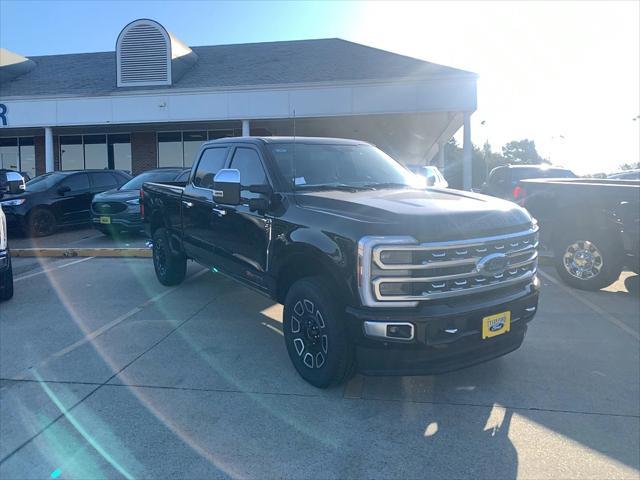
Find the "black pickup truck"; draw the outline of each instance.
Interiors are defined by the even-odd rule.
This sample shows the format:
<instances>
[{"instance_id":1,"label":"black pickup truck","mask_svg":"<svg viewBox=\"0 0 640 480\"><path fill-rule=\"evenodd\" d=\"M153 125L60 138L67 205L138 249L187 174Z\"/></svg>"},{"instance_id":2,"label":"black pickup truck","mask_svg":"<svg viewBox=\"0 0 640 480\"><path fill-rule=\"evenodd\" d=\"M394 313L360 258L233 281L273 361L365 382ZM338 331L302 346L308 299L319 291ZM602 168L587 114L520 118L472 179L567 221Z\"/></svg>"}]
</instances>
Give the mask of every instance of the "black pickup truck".
<instances>
[{"instance_id":1,"label":"black pickup truck","mask_svg":"<svg viewBox=\"0 0 640 480\"><path fill-rule=\"evenodd\" d=\"M541 243L552 252L558 274L568 285L585 290L598 290L609 285L618 279L624 266L638 272L640 263L640 181L597 179L559 179L536 179L521 181L518 202L528 210L540 223Z\"/></svg>"},{"instance_id":2,"label":"black pickup truck","mask_svg":"<svg viewBox=\"0 0 640 480\"><path fill-rule=\"evenodd\" d=\"M274 137L225 138L205 143L195 160L189 180L184 186L145 183L140 194L145 227L153 242L153 260L158 280L168 286L183 281L188 258L236 279L284 305L283 332L289 355L300 376L318 388L341 382L356 368L366 374L434 374L482 362L511 352L521 345L529 322L535 314L538 302L537 257L537 226L525 210L513 203L468 192L416 186L417 177L374 146L358 141L338 139Z\"/></svg>"}]
</instances>

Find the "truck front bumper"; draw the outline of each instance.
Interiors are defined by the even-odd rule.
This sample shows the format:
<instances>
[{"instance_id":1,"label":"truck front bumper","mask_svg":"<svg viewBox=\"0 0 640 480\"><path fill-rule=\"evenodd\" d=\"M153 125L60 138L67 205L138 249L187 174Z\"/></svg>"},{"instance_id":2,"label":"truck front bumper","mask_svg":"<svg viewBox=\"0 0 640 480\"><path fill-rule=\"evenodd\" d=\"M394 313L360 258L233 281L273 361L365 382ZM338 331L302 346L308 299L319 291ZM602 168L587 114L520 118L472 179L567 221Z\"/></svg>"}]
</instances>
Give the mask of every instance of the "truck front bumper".
<instances>
[{"instance_id":1,"label":"truck front bumper","mask_svg":"<svg viewBox=\"0 0 640 480\"><path fill-rule=\"evenodd\" d=\"M428 302L414 310L400 309L396 312L387 308L383 312L372 309L349 308L349 332L356 345L357 364L359 372L370 375L427 375L447 372L493 359L515 350L522 344L529 322L537 311L539 284L537 280L506 293L483 296L474 300L458 298L450 303L429 304ZM486 339L482 339L482 321L485 317L507 311L511 314L511 326L508 332ZM370 327L377 324L411 324L413 334L410 340L397 340L370 336L375 330Z\"/></svg>"}]
</instances>

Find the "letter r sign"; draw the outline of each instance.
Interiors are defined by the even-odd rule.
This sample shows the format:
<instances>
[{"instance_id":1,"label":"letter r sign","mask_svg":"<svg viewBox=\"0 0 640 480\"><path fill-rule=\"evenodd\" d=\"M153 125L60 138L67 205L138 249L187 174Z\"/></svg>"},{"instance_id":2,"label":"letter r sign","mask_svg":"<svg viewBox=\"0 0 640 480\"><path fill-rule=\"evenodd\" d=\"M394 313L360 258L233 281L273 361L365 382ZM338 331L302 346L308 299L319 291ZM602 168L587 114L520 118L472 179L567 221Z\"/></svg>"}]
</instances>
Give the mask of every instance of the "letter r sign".
<instances>
[{"instance_id":1,"label":"letter r sign","mask_svg":"<svg viewBox=\"0 0 640 480\"><path fill-rule=\"evenodd\" d=\"M7 110L7 106L4 104L0 103L0 122L2 126L7 126L7 116L6 118Z\"/></svg>"}]
</instances>

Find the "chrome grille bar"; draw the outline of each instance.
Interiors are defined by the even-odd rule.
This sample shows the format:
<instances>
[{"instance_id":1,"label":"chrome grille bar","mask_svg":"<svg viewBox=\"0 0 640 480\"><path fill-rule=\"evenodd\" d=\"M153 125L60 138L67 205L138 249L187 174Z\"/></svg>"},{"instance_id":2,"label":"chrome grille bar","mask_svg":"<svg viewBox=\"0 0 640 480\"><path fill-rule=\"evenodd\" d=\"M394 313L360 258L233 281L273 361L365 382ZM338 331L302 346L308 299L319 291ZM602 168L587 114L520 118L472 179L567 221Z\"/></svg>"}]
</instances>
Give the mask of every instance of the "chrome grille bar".
<instances>
[{"instance_id":1,"label":"chrome grille bar","mask_svg":"<svg viewBox=\"0 0 640 480\"><path fill-rule=\"evenodd\" d=\"M535 276L537 267L538 226L534 225L526 231L491 237L436 243L419 243L410 237L364 237L359 244L359 286L363 304L370 306L415 306L420 301L474 294L505 287L529 280ZM492 272L487 263L497 258L507 259Z\"/></svg>"}]
</instances>

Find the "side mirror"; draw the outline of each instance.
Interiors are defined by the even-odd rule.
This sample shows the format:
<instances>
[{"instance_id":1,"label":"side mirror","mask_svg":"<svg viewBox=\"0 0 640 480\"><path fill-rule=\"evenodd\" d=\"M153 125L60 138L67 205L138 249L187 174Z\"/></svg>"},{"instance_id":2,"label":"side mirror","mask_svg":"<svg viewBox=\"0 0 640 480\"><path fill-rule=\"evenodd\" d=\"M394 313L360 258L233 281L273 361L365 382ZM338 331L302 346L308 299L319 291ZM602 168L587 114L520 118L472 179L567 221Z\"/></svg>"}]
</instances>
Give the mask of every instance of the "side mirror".
<instances>
[{"instance_id":1,"label":"side mirror","mask_svg":"<svg viewBox=\"0 0 640 480\"><path fill-rule=\"evenodd\" d=\"M66 186L62 186L57 189L57 193L60 195L63 195L71 191L71 189L67 184Z\"/></svg>"},{"instance_id":2,"label":"side mirror","mask_svg":"<svg viewBox=\"0 0 640 480\"><path fill-rule=\"evenodd\" d=\"M5 193L15 194L19 194L25 191L26 187L24 179L20 173L12 171L7 172L3 172L6 178L6 189Z\"/></svg>"},{"instance_id":3,"label":"side mirror","mask_svg":"<svg viewBox=\"0 0 640 480\"><path fill-rule=\"evenodd\" d=\"M222 169L215 175L213 183L213 197L215 202L218 203L228 205L240 205L240 193L241 189L240 178L240 172L236 169Z\"/></svg>"}]
</instances>

